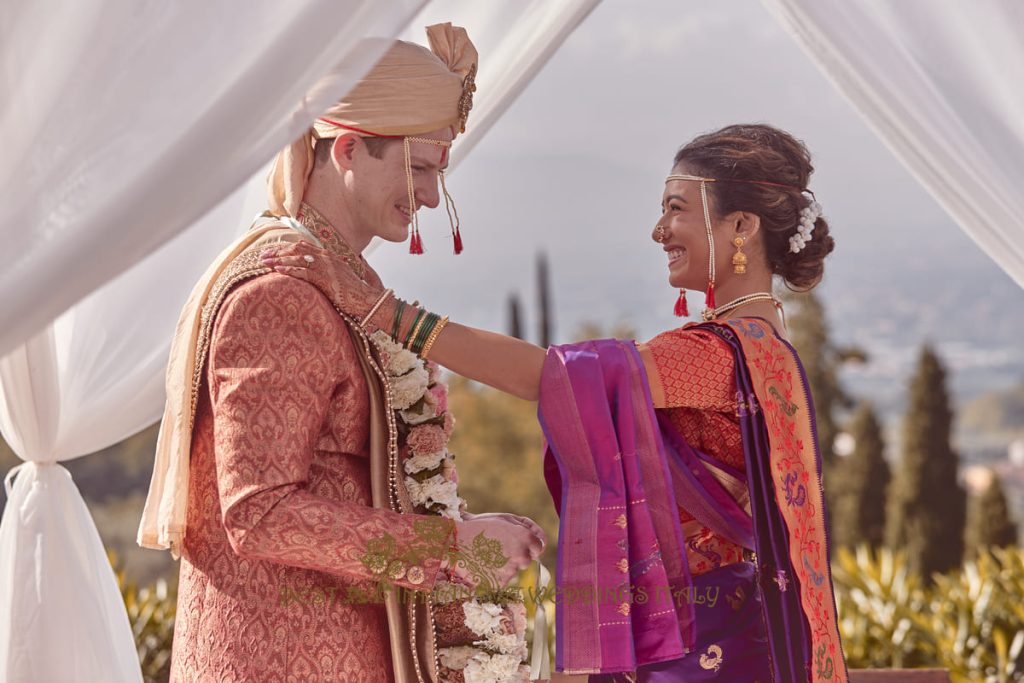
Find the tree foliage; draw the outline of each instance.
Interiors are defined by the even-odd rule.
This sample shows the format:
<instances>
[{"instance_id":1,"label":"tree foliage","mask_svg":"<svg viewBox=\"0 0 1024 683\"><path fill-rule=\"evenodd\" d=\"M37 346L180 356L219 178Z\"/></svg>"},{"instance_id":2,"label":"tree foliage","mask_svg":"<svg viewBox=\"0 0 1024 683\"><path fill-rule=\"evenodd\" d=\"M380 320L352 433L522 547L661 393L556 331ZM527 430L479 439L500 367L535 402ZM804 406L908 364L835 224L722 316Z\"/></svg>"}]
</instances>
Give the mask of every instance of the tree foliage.
<instances>
[{"instance_id":1,"label":"tree foliage","mask_svg":"<svg viewBox=\"0 0 1024 683\"><path fill-rule=\"evenodd\" d=\"M460 495L467 499L470 512L510 512L532 518L542 526L549 537L543 561L553 567L557 537L558 520L543 477L542 454L543 437L536 417L537 404L477 384L458 376L449 376L449 404L457 422L449 447L456 457Z\"/></svg>"},{"instance_id":2,"label":"tree foliage","mask_svg":"<svg viewBox=\"0 0 1024 683\"><path fill-rule=\"evenodd\" d=\"M965 536L965 550L967 559L973 559L985 548L1010 546L1017 542L1018 528L1011 515L1001 478L993 472L992 482L980 495L972 496L968 506L968 521Z\"/></svg>"},{"instance_id":3,"label":"tree foliage","mask_svg":"<svg viewBox=\"0 0 1024 683\"><path fill-rule=\"evenodd\" d=\"M891 547L905 549L911 569L926 577L960 566L964 551L964 531L966 519L966 494L958 482L959 458L951 446L952 412L946 386L946 373L934 350L926 344L921 351L916 372L911 382L908 408L903 425L902 456L890 490L887 515L886 543Z\"/></svg>"},{"instance_id":4,"label":"tree foliage","mask_svg":"<svg viewBox=\"0 0 1024 683\"><path fill-rule=\"evenodd\" d=\"M508 298L508 335L520 339L525 339L522 322L520 299L517 294L510 294Z\"/></svg>"},{"instance_id":5,"label":"tree foliage","mask_svg":"<svg viewBox=\"0 0 1024 683\"><path fill-rule=\"evenodd\" d=\"M832 536L835 547L854 547L863 544L873 547L881 546L884 540L886 494L891 478L890 468L884 456L885 446L879 424L870 403L862 403L854 415L847 429L855 444L853 452L848 456L837 461L833 483L837 485L832 512Z\"/></svg>"}]
</instances>

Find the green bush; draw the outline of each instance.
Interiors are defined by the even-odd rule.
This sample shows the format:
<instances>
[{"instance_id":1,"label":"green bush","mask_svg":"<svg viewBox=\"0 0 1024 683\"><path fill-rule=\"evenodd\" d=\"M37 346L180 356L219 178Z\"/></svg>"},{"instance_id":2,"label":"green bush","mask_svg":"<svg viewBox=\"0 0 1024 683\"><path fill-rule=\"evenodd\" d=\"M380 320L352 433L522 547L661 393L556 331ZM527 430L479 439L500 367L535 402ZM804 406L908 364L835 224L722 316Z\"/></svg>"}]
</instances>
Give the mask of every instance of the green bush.
<instances>
[{"instance_id":1,"label":"green bush","mask_svg":"<svg viewBox=\"0 0 1024 683\"><path fill-rule=\"evenodd\" d=\"M843 646L850 668L896 668L939 667L949 669L953 683L999 683L1024 680L1024 551L1018 548L992 548L979 553L978 558L953 571L934 575L931 586L909 570L905 555L885 549L874 551L862 546L854 552L840 548L833 570Z\"/></svg>"},{"instance_id":2,"label":"green bush","mask_svg":"<svg viewBox=\"0 0 1024 683\"><path fill-rule=\"evenodd\" d=\"M852 553L848 548L839 548L833 566L833 576L839 615L839 626L848 663L851 668L897 668L926 666L931 660L930 640L914 619L928 605L920 577L909 571L904 554L883 550L876 552L862 546Z\"/></svg>"},{"instance_id":3,"label":"green bush","mask_svg":"<svg viewBox=\"0 0 1024 683\"><path fill-rule=\"evenodd\" d=\"M134 581L128 580L116 557L110 552L111 560L128 615L136 645L145 683L162 683L169 679L170 665L176 609L176 586L161 578L152 585L140 588Z\"/></svg>"}]
</instances>

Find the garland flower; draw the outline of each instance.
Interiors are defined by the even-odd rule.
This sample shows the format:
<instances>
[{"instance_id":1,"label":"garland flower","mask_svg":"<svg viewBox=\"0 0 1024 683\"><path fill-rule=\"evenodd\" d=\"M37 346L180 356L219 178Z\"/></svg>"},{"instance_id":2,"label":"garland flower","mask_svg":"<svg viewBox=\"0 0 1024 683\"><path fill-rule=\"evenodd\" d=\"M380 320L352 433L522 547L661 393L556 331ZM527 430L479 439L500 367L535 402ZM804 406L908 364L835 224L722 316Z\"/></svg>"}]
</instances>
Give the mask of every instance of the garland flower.
<instances>
[{"instance_id":1,"label":"garland flower","mask_svg":"<svg viewBox=\"0 0 1024 683\"><path fill-rule=\"evenodd\" d=\"M432 362L422 360L395 342L385 332L377 331L371 337L377 348L390 384L393 407L397 413L400 440L404 445L406 454L403 464L405 484L414 506L460 522L466 507L465 501L457 494L457 477L453 455L446 449L455 423L448 409L447 387L441 379L439 366Z\"/></svg>"},{"instance_id":2,"label":"garland flower","mask_svg":"<svg viewBox=\"0 0 1024 683\"><path fill-rule=\"evenodd\" d=\"M462 522L467 503L457 493L458 480L453 455L447 448L455 423L448 407L448 391L436 363L422 360L380 330L371 335L390 385L392 403L397 419L400 443L404 448L404 481L413 505L430 513ZM530 671L525 662L528 652L525 636L527 615L518 589L504 589L474 597L462 603L463 625L473 636L471 643L438 649L444 683L521 683L528 680Z\"/></svg>"}]
</instances>

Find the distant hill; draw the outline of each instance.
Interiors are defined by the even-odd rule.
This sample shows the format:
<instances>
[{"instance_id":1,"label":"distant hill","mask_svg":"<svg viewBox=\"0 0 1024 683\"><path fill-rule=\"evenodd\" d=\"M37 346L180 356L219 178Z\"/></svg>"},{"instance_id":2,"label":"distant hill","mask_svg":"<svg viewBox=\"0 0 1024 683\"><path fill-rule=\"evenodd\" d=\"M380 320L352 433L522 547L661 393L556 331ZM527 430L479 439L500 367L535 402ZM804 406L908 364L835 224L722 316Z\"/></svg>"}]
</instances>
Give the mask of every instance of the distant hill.
<instances>
[{"instance_id":1,"label":"distant hill","mask_svg":"<svg viewBox=\"0 0 1024 683\"><path fill-rule=\"evenodd\" d=\"M1009 390L991 392L978 397L965 405L959 416L961 429L965 431L990 434L999 433L1024 437L1024 381Z\"/></svg>"}]
</instances>

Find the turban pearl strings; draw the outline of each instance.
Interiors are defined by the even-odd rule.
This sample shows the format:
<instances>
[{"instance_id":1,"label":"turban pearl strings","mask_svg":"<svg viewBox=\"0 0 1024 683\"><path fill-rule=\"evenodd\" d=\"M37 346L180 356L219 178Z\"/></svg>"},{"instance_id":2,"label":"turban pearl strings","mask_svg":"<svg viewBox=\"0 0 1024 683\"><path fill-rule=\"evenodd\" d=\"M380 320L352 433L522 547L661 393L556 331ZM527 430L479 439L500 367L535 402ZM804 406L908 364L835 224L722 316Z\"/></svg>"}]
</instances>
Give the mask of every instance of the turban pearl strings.
<instances>
[{"instance_id":1,"label":"turban pearl strings","mask_svg":"<svg viewBox=\"0 0 1024 683\"><path fill-rule=\"evenodd\" d=\"M407 136L403 138L405 168L407 180L409 207L412 224L412 232L410 242L410 254L424 254L418 223L418 213L416 209L414 180L411 167L411 154L410 143L430 144L444 148L442 155L442 160L452 142L433 139ZM461 254L462 246L457 210L454 210L454 202L446 188L444 171L439 171L439 178L446 207L453 233L455 254Z\"/></svg>"},{"instance_id":2,"label":"turban pearl strings","mask_svg":"<svg viewBox=\"0 0 1024 683\"><path fill-rule=\"evenodd\" d=\"M415 186L411 163L411 143L427 144L442 147L442 165L453 142L444 140L411 136L383 135L335 121L321 116L318 120L344 131L351 131L367 137L390 139L403 139L404 169L406 174L408 198L408 208L412 225L410 241L410 254L424 254L418 222L418 214L415 201ZM454 243L454 254L461 254L463 248L460 230L460 223L455 203L446 187L444 171L439 171L439 178L452 231Z\"/></svg>"}]
</instances>

